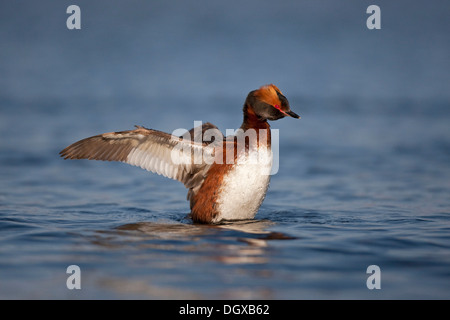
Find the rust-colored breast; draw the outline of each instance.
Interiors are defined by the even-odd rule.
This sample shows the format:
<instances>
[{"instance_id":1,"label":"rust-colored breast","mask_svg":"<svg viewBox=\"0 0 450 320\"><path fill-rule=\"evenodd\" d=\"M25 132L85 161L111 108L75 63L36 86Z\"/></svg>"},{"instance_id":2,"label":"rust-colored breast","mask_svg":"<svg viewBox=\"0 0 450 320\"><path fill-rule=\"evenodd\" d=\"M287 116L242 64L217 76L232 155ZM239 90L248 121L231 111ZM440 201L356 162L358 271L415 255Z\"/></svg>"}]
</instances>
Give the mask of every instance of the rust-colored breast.
<instances>
[{"instance_id":1,"label":"rust-colored breast","mask_svg":"<svg viewBox=\"0 0 450 320\"><path fill-rule=\"evenodd\" d=\"M232 164L218 164L214 163L210 168L207 176L198 192L193 197L191 203L191 216L193 221L199 223L211 223L216 216L218 215L217 200L223 180L223 178L231 168Z\"/></svg>"}]
</instances>

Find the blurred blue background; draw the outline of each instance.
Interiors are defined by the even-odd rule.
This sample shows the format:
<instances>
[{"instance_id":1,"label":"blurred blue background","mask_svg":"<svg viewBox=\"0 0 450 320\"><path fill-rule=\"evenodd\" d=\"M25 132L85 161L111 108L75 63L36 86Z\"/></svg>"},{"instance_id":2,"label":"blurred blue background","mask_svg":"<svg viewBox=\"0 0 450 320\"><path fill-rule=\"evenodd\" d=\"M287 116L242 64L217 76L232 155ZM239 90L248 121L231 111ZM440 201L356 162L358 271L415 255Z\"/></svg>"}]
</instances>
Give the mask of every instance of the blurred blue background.
<instances>
[{"instance_id":1,"label":"blurred blue background","mask_svg":"<svg viewBox=\"0 0 450 320\"><path fill-rule=\"evenodd\" d=\"M3 251L0 261L0 298L294 298L449 298L450 232L450 59L450 5L448 1L202 1L49 1L6 1L0 2L0 236ZM248 92L268 83L275 83L289 99L292 109L303 117L298 121L288 119L272 123L272 127L280 130L280 171L273 177L267 197L256 218L275 223L259 232L279 232L296 239L269 242L250 232L197 227L184 219L189 210L181 184L120 164L61 160L57 153L67 145L85 137L105 132L131 129L136 124L169 132L179 128L191 129L194 119L213 123L223 130L241 126L242 105ZM66 266L79 263L84 275L84 289L77 292L65 289ZM380 265L384 279L381 291L367 290L365 269L372 264ZM67 9L72 3L81 7L81 30L66 29ZM381 30L368 30L366 8L373 3L381 8ZM130 224L125 235L114 228Z\"/></svg>"}]
</instances>

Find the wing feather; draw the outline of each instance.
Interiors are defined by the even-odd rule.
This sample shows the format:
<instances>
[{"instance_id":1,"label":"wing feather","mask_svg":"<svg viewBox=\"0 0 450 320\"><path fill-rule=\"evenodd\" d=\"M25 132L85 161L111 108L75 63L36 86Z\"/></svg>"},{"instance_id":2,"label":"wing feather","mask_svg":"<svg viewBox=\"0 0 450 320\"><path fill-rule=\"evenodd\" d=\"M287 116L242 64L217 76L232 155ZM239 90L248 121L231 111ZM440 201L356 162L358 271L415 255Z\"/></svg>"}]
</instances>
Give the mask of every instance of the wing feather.
<instances>
[{"instance_id":1,"label":"wing feather","mask_svg":"<svg viewBox=\"0 0 450 320\"><path fill-rule=\"evenodd\" d=\"M192 177L200 172L204 177L208 167L207 163L194 164L192 160L194 152L211 152L212 148L205 148L205 144L177 137L170 134L159 131L137 126L137 129L126 131L105 133L84 139L74 143L61 151L60 154L64 159L83 159L124 162L184 183L188 187L192 186ZM207 122L207 128L216 127Z\"/></svg>"}]
</instances>

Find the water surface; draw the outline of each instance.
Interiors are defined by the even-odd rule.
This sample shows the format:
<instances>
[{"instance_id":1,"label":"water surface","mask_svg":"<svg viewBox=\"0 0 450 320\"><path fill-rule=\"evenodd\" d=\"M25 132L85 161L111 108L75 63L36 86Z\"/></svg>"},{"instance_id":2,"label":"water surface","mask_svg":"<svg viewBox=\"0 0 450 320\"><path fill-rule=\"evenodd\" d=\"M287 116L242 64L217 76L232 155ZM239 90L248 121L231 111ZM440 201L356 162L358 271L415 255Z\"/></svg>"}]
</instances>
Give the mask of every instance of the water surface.
<instances>
[{"instance_id":1,"label":"water surface","mask_svg":"<svg viewBox=\"0 0 450 320\"><path fill-rule=\"evenodd\" d=\"M248 2L196 5L180 1L164 3L78 1L84 18L79 32L65 29L65 9L70 3L46 1L6 2L0 5L0 207L0 299L322 299L450 299L450 126L448 4L444 0L411 7L406 1L378 1L383 13L382 29L378 33L367 30L365 8L372 3L345 1L346 10L334 2ZM125 164L88 161L63 161L57 152L81 138L105 132L131 129L136 124L169 132L178 128L191 129L194 120L209 121L223 129L240 127L242 102L249 91L271 81L281 88L302 120L286 119L271 123L280 133L280 169L272 178L268 194L255 220L212 226L194 224L187 216L190 210L182 184ZM81 268L81 290L67 290L67 266L75 264ZM369 290L366 285L368 265L378 265L381 270L381 290Z\"/></svg>"}]
</instances>

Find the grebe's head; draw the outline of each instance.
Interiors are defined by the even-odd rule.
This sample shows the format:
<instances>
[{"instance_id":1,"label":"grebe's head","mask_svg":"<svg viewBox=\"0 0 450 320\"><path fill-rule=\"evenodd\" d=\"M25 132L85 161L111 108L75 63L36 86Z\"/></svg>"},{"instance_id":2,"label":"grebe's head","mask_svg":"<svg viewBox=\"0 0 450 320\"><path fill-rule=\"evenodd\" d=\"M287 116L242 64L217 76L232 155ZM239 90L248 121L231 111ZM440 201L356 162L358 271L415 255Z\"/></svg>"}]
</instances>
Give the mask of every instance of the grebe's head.
<instances>
[{"instance_id":1,"label":"grebe's head","mask_svg":"<svg viewBox=\"0 0 450 320\"><path fill-rule=\"evenodd\" d=\"M289 103L287 99L275 85L270 84L261 87L257 90L252 91L249 93L245 102L244 108L251 108L252 110L260 120L276 120L289 116L295 118L299 118L301 117L292 111L291 111Z\"/></svg>"}]
</instances>

